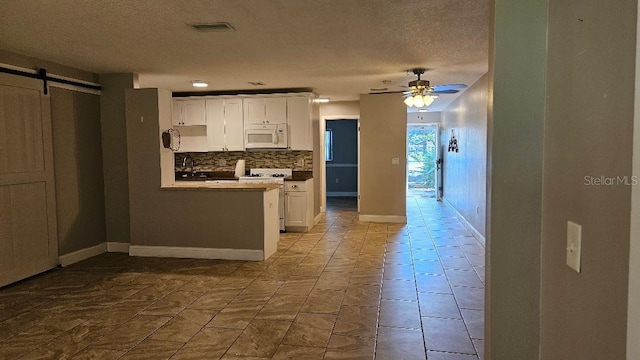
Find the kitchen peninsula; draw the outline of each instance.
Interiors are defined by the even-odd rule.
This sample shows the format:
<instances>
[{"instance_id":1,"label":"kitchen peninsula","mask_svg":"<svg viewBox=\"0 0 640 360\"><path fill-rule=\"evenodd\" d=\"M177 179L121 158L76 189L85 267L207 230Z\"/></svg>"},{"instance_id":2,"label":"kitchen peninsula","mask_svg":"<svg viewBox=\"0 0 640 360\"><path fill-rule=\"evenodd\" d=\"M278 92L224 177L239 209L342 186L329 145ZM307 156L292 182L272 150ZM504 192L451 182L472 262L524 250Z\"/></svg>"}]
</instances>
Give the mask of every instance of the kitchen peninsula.
<instances>
[{"instance_id":1,"label":"kitchen peninsula","mask_svg":"<svg viewBox=\"0 0 640 360\"><path fill-rule=\"evenodd\" d=\"M172 127L171 91L159 89L129 89L126 93L126 115L130 212L130 234L131 242L129 254L133 256L179 257L244 260L265 260L276 251L279 237L278 222L278 195L277 184L256 184L181 182L175 182L175 160L173 151L162 147L161 132Z\"/></svg>"}]
</instances>

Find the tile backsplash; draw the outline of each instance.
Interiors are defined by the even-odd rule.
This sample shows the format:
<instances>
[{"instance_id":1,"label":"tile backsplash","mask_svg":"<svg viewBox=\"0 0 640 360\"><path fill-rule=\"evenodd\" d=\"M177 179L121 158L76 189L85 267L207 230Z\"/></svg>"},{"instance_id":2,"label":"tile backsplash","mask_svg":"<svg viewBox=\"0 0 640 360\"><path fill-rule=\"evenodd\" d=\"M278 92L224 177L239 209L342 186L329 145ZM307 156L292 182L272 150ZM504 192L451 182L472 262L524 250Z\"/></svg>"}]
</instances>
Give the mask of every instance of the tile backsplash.
<instances>
[{"instance_id":1,"label":"tile backsplash","mask_svg":"<svg viewBox=\"0 0 640 360\"><path fill-rule=\"evenodd\" d=\"M290 151L282 150L278 151L260 150L255 151L233 152L211 152L203 153L199 152L187 153L175 153L175 170L178 171L182 170L182 161L186 154L190 155L194 162L194 167L196 171L234 171L237 160L244 159L246 164L245 167L247 171L252 168L290 168L295 171L313 171L313 151ZM299 165L301 160L304 165Z\"/></svg>"}]
</instances>

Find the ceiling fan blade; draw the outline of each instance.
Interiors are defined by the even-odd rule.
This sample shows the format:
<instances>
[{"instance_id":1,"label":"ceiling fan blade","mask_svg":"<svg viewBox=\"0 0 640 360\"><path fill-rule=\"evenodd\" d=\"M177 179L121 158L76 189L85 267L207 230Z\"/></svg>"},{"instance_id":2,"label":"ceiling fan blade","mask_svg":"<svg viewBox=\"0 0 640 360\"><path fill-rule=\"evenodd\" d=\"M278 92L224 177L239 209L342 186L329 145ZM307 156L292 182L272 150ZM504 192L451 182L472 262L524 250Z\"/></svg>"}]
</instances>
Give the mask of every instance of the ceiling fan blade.
<instances>
[{"instance_id":1,"label":"ceiling fan blade","mask_svg":"<svg viewBox=\"0 0 640 360\"><path fill-rule=\"evenodd\" d=\"M429 91L429 94L454 94L459 92L459 90L436 90L432 91Z\"/></svg>"},{"instance_id":2,"label":"ceiling fan blade","mask_svg":"<svg viewBox=\"0 0 640 360\"><path fill-rule=\"evenodd\" d=\"M439 85L433 86L433 87L435 91L452 90L460 90L468 87L464 84L446 84L444 85Z\"/></svg>"}]
</instances>

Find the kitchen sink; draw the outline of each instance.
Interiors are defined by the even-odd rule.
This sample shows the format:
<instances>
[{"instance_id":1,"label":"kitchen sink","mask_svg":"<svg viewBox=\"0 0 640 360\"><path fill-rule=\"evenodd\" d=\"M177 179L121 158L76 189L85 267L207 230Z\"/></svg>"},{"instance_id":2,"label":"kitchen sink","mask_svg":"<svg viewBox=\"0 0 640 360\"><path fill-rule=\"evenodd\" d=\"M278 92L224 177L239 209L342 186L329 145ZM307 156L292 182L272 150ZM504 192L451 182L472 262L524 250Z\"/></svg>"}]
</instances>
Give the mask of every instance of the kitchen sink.
<instances>
[{"instance_id":1,"label":"kitchen sink","mask_svg":"<svg viewBox=\"0 0 640 360\"><path fill-rule=\"evenodd\" d=\"M189 172L176 172L175 175L175 180L184 181L204 181L208 178L206 173L196 172L195 173Z\"/></svg>"}]
</instances>

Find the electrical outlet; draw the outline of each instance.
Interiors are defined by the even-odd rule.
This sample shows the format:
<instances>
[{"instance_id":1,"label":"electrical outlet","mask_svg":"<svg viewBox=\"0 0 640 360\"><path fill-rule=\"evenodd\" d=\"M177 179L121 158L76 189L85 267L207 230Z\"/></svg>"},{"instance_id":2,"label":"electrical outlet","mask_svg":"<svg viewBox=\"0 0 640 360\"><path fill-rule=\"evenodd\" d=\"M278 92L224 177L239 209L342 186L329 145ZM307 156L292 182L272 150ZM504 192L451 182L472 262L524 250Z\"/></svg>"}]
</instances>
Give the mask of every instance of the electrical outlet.
<instances>
[{"instance_id":1,"label":"electrical outlet","mask_svg":"<svg viewBox=\"0 0 640 360\"><path fill-rule=\"evenodd\" d=\"M226 165L226 160L224 159L219 159L218 162L218 166L226 166L227 164Z\"/></svg>"},{"instance_id":2,"label":"electrical outlet","mask_svg":"<svg viewBox=\"0 0 640 360\"><path fill-rule=\"evenodd\" d=\"M398 165L399 163L399 158L395 157L397 158L392 158L392 164L394 165Z\"/></svg>"},{"instance_id":3,"label":"electrical outlet","mask_svg":"<svg viewBox=\"0 0 640 360\"><path fill-rule=\"evenodd\" d=\"M566 264L577 272L581 272L581 225L568 221L567 224L567 239L566 258Z\"/></svg>"},{"instance_id":4,"label":"electrical outlet","mask_svg":"<svg viewBox=\"0 0 640 360\"><path fill-rule=\"evenodd\" d=\"M336 184L339 183L339 178L336 178L335 181Z\"/></svg>"},{"instance_id":5,"label":"electrical outlet","mask_svg":"<svg viewBox=\"0 0 640 360\"><path fill-rule=\"evenodd\" d=\"M299 159L296 163L296 165L301 167L304 166L304 159Z\"/></svg>"}]
</instances>

